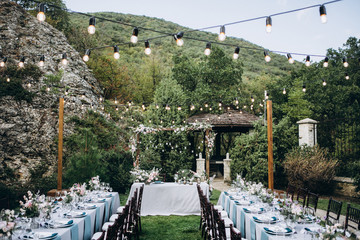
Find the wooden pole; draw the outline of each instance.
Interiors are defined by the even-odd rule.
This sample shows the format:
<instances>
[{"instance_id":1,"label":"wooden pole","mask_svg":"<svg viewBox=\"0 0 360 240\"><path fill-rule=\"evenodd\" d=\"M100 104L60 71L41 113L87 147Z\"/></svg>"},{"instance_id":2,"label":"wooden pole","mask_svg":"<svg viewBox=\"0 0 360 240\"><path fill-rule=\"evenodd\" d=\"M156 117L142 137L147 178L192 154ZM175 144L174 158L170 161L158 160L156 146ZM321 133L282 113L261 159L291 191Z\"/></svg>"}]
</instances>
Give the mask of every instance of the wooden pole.
<instances>
[{"instance_id":1,"label":"wooden pole","mask_svg":"<svg viewBox=\"0 0 360 240\"><path fill-rule=\"evenodd\" d=\"M272 119L272 101L268 100L266 104L267 106L267 128L268 148L268 187L273 190L274 190L274 184L273 165L273 138Z\"/></svg>"},{"instance_id":2,"label":"wooden pole","mask_svg":"<svg viewBox=\"0 0 360 240\"><path fill-rule=\"evenodd\" d=\"M210 154L209 150L207 146L208 146L208 138L210 130L211 129L207 129L205 133L205 150L206 148L205 153L206 169L206 173L210 178L210 161L209 163L210 158Z\"/></svg>"},{"instance_id":3,"label":"wooden pole","mask_svg":"<svg viewBox=\"0 0 360 240\"><path fill-rule=\"evenodd\" d=\"M137 133L136 136L136 142L137 146L136 151L136 167L139 167L139 163L140 149L140 143L139 145L140 141L140 133Z\"/></svg>"},{"instance_id":4,"label":"wooden pole","mask_svg":"<svg viewBox=\"0 0 360 240\"><path fill-rule=\"evenodd\" d=\"M58 173L57 186L57 190L60 191L62 190L62 165L63 141L63 128L64 110L64 98L61 97L59 101L59 124L58 149Z\"/></svg>"}]
</instances>

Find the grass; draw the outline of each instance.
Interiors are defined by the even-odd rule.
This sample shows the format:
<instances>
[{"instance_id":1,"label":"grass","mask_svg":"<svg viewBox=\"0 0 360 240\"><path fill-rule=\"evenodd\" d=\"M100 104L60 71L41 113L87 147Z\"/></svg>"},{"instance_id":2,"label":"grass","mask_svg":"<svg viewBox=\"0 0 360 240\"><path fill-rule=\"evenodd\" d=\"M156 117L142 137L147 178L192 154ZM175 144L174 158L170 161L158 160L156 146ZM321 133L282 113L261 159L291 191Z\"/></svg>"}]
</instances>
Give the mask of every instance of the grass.
<instances>
[{"instance_id":1,"label":"grass","mask_svg":"<svg viewBox=\"0 0 360 240\"><path fill-rule=\"evenodd\" d=\"M335 200L342 201L343 201L343 207L342 205L341 215L346 215L347 204L350 203L352 207L356 207L356 208L360 209L360 204L352 202L345 201L344 199L337 199ZM328 206L329 198L319 198L318 205L318 209L320 209L326 211Z\"/></svg>"}]
</instances>

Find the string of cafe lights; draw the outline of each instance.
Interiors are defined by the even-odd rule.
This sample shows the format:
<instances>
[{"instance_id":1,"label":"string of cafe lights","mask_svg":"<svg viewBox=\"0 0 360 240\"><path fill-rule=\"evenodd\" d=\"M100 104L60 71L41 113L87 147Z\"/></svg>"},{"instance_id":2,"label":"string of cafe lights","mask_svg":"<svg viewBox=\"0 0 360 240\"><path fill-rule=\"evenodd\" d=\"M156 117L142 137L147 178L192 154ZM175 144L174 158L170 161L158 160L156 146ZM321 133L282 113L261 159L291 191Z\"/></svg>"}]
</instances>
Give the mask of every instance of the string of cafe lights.
<instances>
[{"instance_id":1,"label":"string of cafe lights","mask_svg":"<svg viewBox=\"0 0 360 240\"><path fill-rule=\"evenodd\" d=\"M120 59L119 45L137 44L138 40L139 29L150 31L162 34L162 35L149 38L143 40L145 45L145 54L151 55L150 40L172 36L175 40L178 46L182 46L184 43L183 39L187 39L197 41L206 42L206 47L204 53L207 56L211 54L211 45L214 44L235 47L233 58L238 60L240 51L240 47L236 45L225 43L222 42L226 39L225 30L225 26L227 26L266 18L266 32L270 33L272 28L272 17L304 10L312 8L319 7L320 19L322 23L327 23L326 5L342 1L343 0L334 0L324 3L277 13L269 15L224 24L185 31L181 31L175 34L156 30L139 26L135 26L131 24L120 21L116 21L102 17L95 17L89 14L62 8L55 5L47 4L48 6L89 17L88 33L93 35L96 31L96 19L133 27L132 36L131 34L130 42L125 42L114 45L110 45L84 49L85 54L84 54L83 59L85 62L89 61L91 52L93 50L113 47L114 53L114 59ZM282 51L268 50L261 48L247 47L243 46L241 47L246 49L263 51L265 61L270 63L271 59L269 52L272 52L286 55L290 64L294 63L293 55L297 55L306 56L305 66L309 67L311 65L310 56L315 57L324 57L323 67L328 67L329 60L327 56L311 54L295 53L291 53ZM201 31L220 27L220 32L218 38L220 42L214 42L203 39L194 38L186 36L183 34L197 31ZM38 3L39 10L36 18L41 22L45 21L45 4L35 0L33 2ZM72 52L64 52L62 55L61 62L64 66L68 64L68 54ZM39 66L42 67L45 65L45 55L40 55L39 62ZM18 65L20 68L24 67L25 61L25 56L21 56ZM7 61L7 57L3 57L0 61L0 67L5 67ZM347 61L347 57L343 57L343 64L345 68L349 66ZM169 111L171 106L167 105L164 108ZM349 75L345 72L345 79L349 79ZM194 105L190 105L190 110L194 110ZM326 86L326 81L323 79L323 85ZM283 94L286 94L286 88L283 89ZM254 103L254 99L251 95L251 102ZM220 101L219 103L219 110L222 109ZM142 109L145 110L145 105L143 102ZM303 88L304 93L306 88L304 83ZM176 108L181 110L181 105ZM239 104L235 104L237 109ZM7 78L7 82L11 79ZM202 111L202 107L200 107L200 111ZM250 107L253 108L253 103ZM115 98L115 105L117 101ZM262 104L260 101L260 107ZM126 107L127 112L128 107Z\"/></svg>"}]
</instances>

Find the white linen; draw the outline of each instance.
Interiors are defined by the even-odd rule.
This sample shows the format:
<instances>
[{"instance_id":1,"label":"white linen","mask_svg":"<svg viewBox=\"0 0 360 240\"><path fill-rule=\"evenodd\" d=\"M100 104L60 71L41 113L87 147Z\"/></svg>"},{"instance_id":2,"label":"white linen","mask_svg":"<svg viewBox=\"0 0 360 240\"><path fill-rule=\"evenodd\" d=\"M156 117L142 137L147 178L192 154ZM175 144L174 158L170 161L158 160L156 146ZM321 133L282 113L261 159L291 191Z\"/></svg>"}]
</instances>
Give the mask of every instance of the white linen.
<instances>
[{"instance_id":1,"label":"white linen","mask_svg":"<svg viewBox=\"0 0 360 240\"><path fill-rule=\"evenodd\" d=\"M196 184L191 185L187 185L175 183L165 183L161 184L155 184L145 185L143 195L141 210L141 216L154 215L161 215L165 216L174 215L200 215L200 205L199 196L197 190ZM209 185L205 183L201 183L200 186L207 198L209 198ZM143 183L134 183L131 188L128 201L136 189L140 188Z\"/></svg>"}]
</instances>

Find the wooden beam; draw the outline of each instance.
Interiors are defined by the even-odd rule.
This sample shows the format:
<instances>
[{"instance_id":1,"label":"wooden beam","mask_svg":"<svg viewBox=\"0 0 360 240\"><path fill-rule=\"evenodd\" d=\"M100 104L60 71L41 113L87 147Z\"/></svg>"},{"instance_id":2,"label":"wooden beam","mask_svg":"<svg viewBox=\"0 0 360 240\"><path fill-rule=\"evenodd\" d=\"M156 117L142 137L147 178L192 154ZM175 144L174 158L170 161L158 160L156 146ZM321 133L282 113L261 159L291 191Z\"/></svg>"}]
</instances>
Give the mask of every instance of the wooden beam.
<instances>
[{"instance_id":1,"label":"wooden beam","mask_svg":"<svg viewBox=\"0 0 360 240\"><path fill-rule=\"evenodd\" d=\"M207 176L211 177L210 176L210 160L209 162L210 158L210 154L209 150L207 146L208 146L208 138L210 130L211 129L207 129L205 133L206 138L205 139L205 154L206 168L206 172Z\"/></svg>"},{"instance_id":2,"label":"wooden beam","mask_svg":"<svg viewBox=\"0 0 360 240\"><path fill-rule=\"evenodd\" d=\"M268 149L268 187L273 190L274 190L274 183L273 164L273 137L272 118L272 101L268 100L266 104L267 106L267 129Z\"/></svg>"},{"instance_id":3,"label":"wooden beam","mask_svg":"<svg viewBox=\"0 0 360 240\"><path fill-rule=\"evenodd\" d=\"M59 127L58 146L58 170L57 185L57 189L58 191L62 190L62 171L63 165L62 167L63 149L63 129L64 111L64 98L61 97L59 101Z\"/></svg>"},{"instance_id":4,"label":"wooden beam","mask_svg":"<svg viewBox=\"0 0 360 240\"><path fill-rule=\"evenodd\" d=\"M139 163L140 151L140 133L137 133L136 136L136 147L137 145L136 152L136 167L139 167Z\"/></svg>"}]
</instances>

